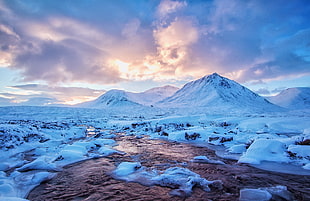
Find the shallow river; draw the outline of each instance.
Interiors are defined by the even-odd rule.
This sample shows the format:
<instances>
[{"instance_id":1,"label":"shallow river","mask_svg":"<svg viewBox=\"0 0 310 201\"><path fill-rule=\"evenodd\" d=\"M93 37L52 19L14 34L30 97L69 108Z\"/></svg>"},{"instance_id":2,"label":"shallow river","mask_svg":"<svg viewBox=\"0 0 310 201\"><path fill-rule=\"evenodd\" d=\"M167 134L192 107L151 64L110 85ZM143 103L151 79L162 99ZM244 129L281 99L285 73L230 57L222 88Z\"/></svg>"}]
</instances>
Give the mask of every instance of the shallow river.
<instances>
[{"instance_id":1,"label":"shallow river","mask_svg":"<svg viewBox=\"0 0 310 201\"><path fill-rule=\"evenodd\" d=\"M114 154L108 157L88 160L66 166L62 172L59 172L57 176L35 188L29 195L28 199L33 201L52 200L71 200L76 201L83 200L87 201L91 200L95 201L100 200L220 200L238 200L240 188L249 188L270 187L278 185L287 186L288 190L292 193L296 200L310 200L310 176L287 174L262 170L243 164L238 164L236 160L224 159L217 156L214 151L204 146L200 146L188 144L158 140L151 140L146 137L142 138L138 138L131 136L117 135L119 136L115 139L119 145L114 148L122 152L122 154ZM120 163L126 161L138 161L144 166L149 167L153 167L159 170L164 170L170 167L185 167L199 174L208 180L222 180L223 184L223 189L211 188L211 192L205 192L201 188L195 187L190 197L178 197L169 195L171 188L158 186L144 186L137 183L128 183L123 181L115 180L110 173ZM224 162L224 165L217 164L197 163L191 162L192 158L199 155L204 155L214 160L220 160Z\"/></svg>"}]
</instances>

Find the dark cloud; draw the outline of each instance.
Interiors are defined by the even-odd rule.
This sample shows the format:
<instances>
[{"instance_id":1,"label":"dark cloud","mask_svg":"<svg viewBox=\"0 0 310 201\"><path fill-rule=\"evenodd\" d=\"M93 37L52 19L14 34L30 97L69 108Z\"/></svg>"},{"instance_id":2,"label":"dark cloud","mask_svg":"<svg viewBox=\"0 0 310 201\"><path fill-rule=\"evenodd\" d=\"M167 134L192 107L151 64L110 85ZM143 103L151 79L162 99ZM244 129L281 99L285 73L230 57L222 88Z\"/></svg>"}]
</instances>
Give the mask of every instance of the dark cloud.
<instances>
[{"instance_id":1,"label":"dark cloud","mask_svg":"<svg viewBox=\"0 0 310 201\"><path fill-rule=\"evenodd\" d=\"M309 64L309 49L310 39L308 29L310 24L307 20L310 16L310 4L305 1L291 2L279 7L280 1L230 1L221 0L213 2L209 9L209 15L205 21L199 20L204 35L194 47L193 57L196 57L196 69L201 69L205 65L206 70L227 74L234 72L240 77L232 77L242 82L269 78L273 78L298 75L306 73L310 73Z\"/></svg>"},{"instance_id":2,"label":"dark cloud","mask_svg":"<svg viewBox=\"0 0 310 201\"><path fill-rule=\"evenodd\" d=\"M279 40L272 46L264 49L263 57L264 55L268 61L259 63L245 70L239 80L243 81L250 79L248 78L257 80L262 79L274 78L291 75L310 74L310 61L307 56L308 52L310 52L310 29L306 29L298 32L292 36Z\"/></svg>"}]
</instances>

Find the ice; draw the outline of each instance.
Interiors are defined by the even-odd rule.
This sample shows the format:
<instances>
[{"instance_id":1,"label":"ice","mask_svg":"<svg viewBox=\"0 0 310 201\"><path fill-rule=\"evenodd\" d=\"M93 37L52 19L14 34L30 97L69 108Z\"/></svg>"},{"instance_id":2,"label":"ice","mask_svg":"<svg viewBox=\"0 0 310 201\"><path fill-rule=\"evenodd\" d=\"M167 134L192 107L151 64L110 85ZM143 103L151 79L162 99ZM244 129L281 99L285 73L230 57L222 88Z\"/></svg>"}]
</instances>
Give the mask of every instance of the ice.
<instances>
[{"instance_id":1,"label":"ice","mask_svg":"<svg viewBox=\"0 0 310 201\"><path fill-rule=\"evenodd\" d=\"M296 154L297 157L309 157L310 151L310 145L291 145L288 147L288 151L292 152L292 153Z\"/></svg>"},{"instance_id":2,"label":"ice","mask_svg":"<svg viewBox=\"0 0 310 201\"><path fill-rule=\"evenodd\" d=\"M288 191L286 186L282 186L278 185L279 186L269 187L264 187L256 189L252 189L248 188L240 190L240 196L239 200L242 201L260 201L279 200L294 200L293 197L292 193Z\"/></svg>"},{"instance_id":3,"label":"ice","mask_svg":"<svg viewBox=\"0 0 310 201\"><path fill-rule=\"evenodd\" d=\"M293 200L293 196L291 192L288 191L286 186L282 186L278 185L278 186L271 187L259 188L259 189L268 191L271 195L272 193L272 198L275 200Z\"/></svg>"},{"instance_id":4,"label":"ice","mask_svg":"<svg viewBox=\"0 0 310 201\"><path fill-rule=\"evenodd\" d=\"M19 171L24 172L22 171L37 170L46 170L55 171L59 171L62 169L52 162L56 159L53 157L46 156L42 156L38 158L30 163L29 163L25 165L20 168L16 169Z\"/></svg>"},{"instance_id":5,"label":"ice","mask_svg":"<svg viewBox=\"0 0 310 201\"><path fill-rule=\"evenodd\" d=\"M195 157L194 157L192 161L195 162L200 163L204 163L217 164L221 164L221 165L225 164L224 162L217 160L212 160L210 159L206 156L197 156Z\"/></svg>"},{"instance_id":6,"label":"ice","mask_svg":"<svg viewBox=\"0 0 310 201\"><path fill-rule=\"evenodd\" d=\"M246 147L245 144L241 144L237 145L234 145L229 148L228 151L231 153L241 154L245 152L246 151Z\"/></svg>"},{"instance_id":7,"label":"ice","mask_svg":"<svg viewBox=\"0 0 310 201\"><path fill-rule=\"evenodd\" d=\"M284 162L288 162L289 160L287 156L286 155L284 143L281 142L277 140L267 139L256 139L250 146L247 150L240 158L238 162L243 163L259 164L262 161L271 161Z\"/></svg>"},{"instance_id":8,"label":"ice","mask_svg":"<svg viewBox=\"0 0 310 201\"><path fill-rule=\"evenodd\" d=\"M1 163L0 166L0 171L5 171L9 169L10 167L10 165L9 164L4 162L5 163Z\"/></svg>"},{"instance_id":9,"label":"ice","mask_svg":"<svg viewBox=\"0 0 310 201\"><path fill-rule=\"evenodd\" d=\"M310 163L308 163L303 166L302 167L307 170L310 170Z\"/></svg>"},{"instance_id":10,"label":"ice","mask_svg":"<svg viewBox=\"0 0 310 201\"><path fill-rule=\"evenodd\" d=\"M11 184L7 183L2 183L4 182L2 179L1 183L3 184L0 184L0 198L5 195L6 196L14 196L15 194L15 190L13 186Z\"/></svg>"},{"instance_id":11,"label":"ice","mask_svg":"<svg viewBox=\"0 0 310 201\"><path fill-rule=\"evenodd\" d=\"M120 163L116 169L116 170L113 171L116 176L118 177L122 177L127 176L134 173L134 172L138 170L142 167L141 164L142 163L136 162L124 162Z\"/></svg>"},{"instance_id":12,"label":"ice","mask_svg":"<svg viewBox=\"0 0 310 201\"><path fill-rule=\"evenodd\" d=\"M116 145L116 141L112 139L95 139L97 140L93 140L92 143L95 144L102 146L104 145L108 145L113 146L111 145Z\"/></svg>"},{"instance_id":13,"label":"ice","mask_svg":"<svg viewBox=\"0 0 310 201\"><path fill-rule=\"evenodd\" d=\"M272 196L267 190L253 189L243 189L241 190L240 191L240 196L239 201L269 201L272 197Z\"/></svg>"},{"instance_id":14,"label":"ice","mask_svg":"<svg viewBox=\"0 0 310 201\"><path fill-rule=\"evenodd\" d=\"M106 156L110 155L114 153L117 153L117 151L108 147L104 146L103 146L99 148L98 153L104 156Z\"/></svg>"},{"instance_id":15,"label":"ice","mask_svg":"<svg viewBox=\"0 0 310 201\"><path fill-rule=\"evenodd\" d=\"M156 184L158 185L165 186L173 188L178 188L171 192L171 194L181 196L185 194L185 196L189 196L191 194L193 186L198 186L202 188L205 191L210 191L209 185L214 183L215 181L209 181L205 179L200 177L201 176L185 168L175 167L173 167L166 170L161 174L152 178L151 180ZM219 180L215 182L221 183Z\"/></svg>"},{"instance_id":16,"label":"ice","mask_svg":"<svg viewBox=\"0 0 310 201\"><path fill-rule=\"evenodd\" d=\"M20 172L15 171L8 177L7 177L3 175L0 179L0 199L6 200L4 199L7 197L13 197L10 199L21 198L26 197L30 190L38 184L53 177L55 174L47 172L37 171L29 171L24 173L20 173Z\"/></svg>"},{"instance_id":17,"label":"ice","mask_svg":"<svg viewBox=\"0 0 310 201\"><path fill-rule=\"evenodd\" d=\"M219 188L221 188L222 182L217 180L215 181L209 181L201 177L197 174L185 168L175 167L169 168L162 172L152 169L153 170L148 170L144 167L138 162L121 162L118 166L113 172L116 178L124 180L131 182L136 182L140 183L144 185L158 185L173 188L175 189L170 193L178 196L188 196L191 194L193 186L198 186L202 188L202 189L206 191L210 191L209 185L214 184Z\"/></svg>"}]
</instances>

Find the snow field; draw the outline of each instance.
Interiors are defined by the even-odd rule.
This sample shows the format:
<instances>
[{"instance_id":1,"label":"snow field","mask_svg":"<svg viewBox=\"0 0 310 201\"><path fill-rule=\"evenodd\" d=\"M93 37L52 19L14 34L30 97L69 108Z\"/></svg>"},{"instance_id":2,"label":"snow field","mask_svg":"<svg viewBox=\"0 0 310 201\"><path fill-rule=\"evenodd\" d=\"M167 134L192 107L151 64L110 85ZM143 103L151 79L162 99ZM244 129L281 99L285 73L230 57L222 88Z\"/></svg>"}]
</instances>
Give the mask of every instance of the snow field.
<instances>
[{"instance_id":1,"label":"snow field","mask_svg":"<svg viewBox=\"0 0 310 201\"><path fill-rule=\"evenodd\" d=\"M125 115L102 110L53 108L20 107L0 110L0 200L22 200L33 187L50 178L65 165L82 160L109 155L117 151L112 148L117 143L112 139L115 135L109 131L118 132L124 135L134 135L138 136L149 135L151 139L160 138L180 142L217 145L228 154L237 154L240 163L258 164L267 161L278 163L285 163L299 166L310 172L309 145L306 141L310 139L310 115L305 113L295 114L290 113L254 114L232 113L217 115L208 113L196 115L173 115L169 112L159 115L147 114L143 115L139 114ZM206 189L210 183L194 173L184 168L176 169L170 169L160 172L155 169L148 169L138 164L125 164L122 170L117 170L121 175L114 174L120 179L138 182L148 185L170 185L177 189L171 193L178 195L191 193L192 183ZM219 163L222 161L213 161L204 156L196 156L192 162ZM178 182L172 179L178 177ZM179 113L187 113L183 111Z\"/></svg>"},{"instance_id":2,"label":"snow field","mask_svg":"<svg viewBox=\"0 0 310 201\"><path fill-rule=\"evenodd\" d=\"M2 114L2 119L0 119L0 155L1 159L0 168L0 200L23 200L31 190L42 182L54 176L56 171L61 171L63 166L75 162L95 157L100 157L109 155L116 152L112 147L116 145L115 141L111 139L106 139L103 137L111 138L112 135L107 131L96 138L92 137L86 137L87 133L87 126L79 120L68 118L66 121L62 120L60 122L54 121L48 121L43 118L47 115L42 115L42 120L36 115L33 116L38 119L34 120L31 116L28 120L23 117L19 120L13 115L12 120L3 117L7 114ZM61 114L62 108L57 108L60 110L55 113L55 108L46 108L51 110L50 117L57 119L57 115ZM96 125L92 120L82 120L85 123ZM22 107L19 109L26 109ZM33 110L32 106L30 109Z\"/></svg>"},{"instance_id":3,"label":"snow field","mask_svg":"<svg viewBox=\"0 0 310 201\"><path fill-rule=\"evenodd\" d=\"M161 138L173 141L200 143L198 144L207 143L226 147L226 152L234 154L239 154L239 163L259 164L263 161L270 161L282 163L289 163L303 167L305 169L309 169L310 157L309 145L298 145L302 140L310 139L309 130L310 117L304 115L288 116L282 114L280 115L254 115L246 117L236 116L230 116L224 117L203 115L185 116L171 116L153 120L149 120L126 124L123 122L123 127L135 127L131 133L137 135L146 134L151 136L151 138Z\"/></svg>"}]
</instances>

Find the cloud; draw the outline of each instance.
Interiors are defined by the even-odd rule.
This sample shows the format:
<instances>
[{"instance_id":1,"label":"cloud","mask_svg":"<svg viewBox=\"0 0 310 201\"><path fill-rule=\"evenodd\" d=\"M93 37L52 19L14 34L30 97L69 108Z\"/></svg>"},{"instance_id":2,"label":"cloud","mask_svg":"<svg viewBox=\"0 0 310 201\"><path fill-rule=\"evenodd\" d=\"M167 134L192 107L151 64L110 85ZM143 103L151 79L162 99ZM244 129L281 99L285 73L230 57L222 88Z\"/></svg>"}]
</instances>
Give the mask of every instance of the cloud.
<instances>
[{"instance_id":1,"label":"cloud","mask_svg":"<svg viewBox=\"0 0 310 201\"><path fill-rule=\"evenodd\" d=\"M180 9L186 7L187 3L184 1L178 1L166 0L162 0L158 6L157 11L158 14L160 18L163 18L170 14L175 12Z\"/></svg>"},{"instance_id":2,"label":"cloud","mask_svg":"<svg viewBox=\"0 0 310 201\"><path fill-rule=\"evenodd\" d=\"M93 1L87 2L78 0L73 3L69 1L60 2L54 1L0 1L0 65L21 71L21 79L26 82L43 81L50 84L57 85L64 83L78 82L102 84L117 84L124 82L147 80L155 81L192 79L214 72L220 73L242 82L272 79L281 79L287 76L297 76L310 73L309 66L310 59L309 52L309 15L310 7L307 1L291 1L280 7L278 0L272 1L215 0L207 1L174 1L170 0L152 1Z\"/></svg>"},{"instance_id":3,"label":"cloud","mask_svg":"<svg viewBox=\"0 0 310 201\"><path fill-rule=\"evenodd\" d=\"M310 74L310 62L309 58L310 46L310 29L305 29L307 30L302 30L284 39L278 40L273 46L269 46L263 49L263 56L266 55L266 61L260 62L255 64L249 68L243 71L239 79L242 81L250 79L258 80L261 79L275 79L281 77L285 77L289 76L296 75Z\"/></svg>"},{"instance_id":4,"label":"cloud","mask_svg":"<svg viewBox=\"0 0 310 201\"><path fill-rule=\"evenodd\" d=\"M156 30L154 30L154 37L158 46L158 52L161 59L163 63L172 64L179 64L184 58L187 54L187 48L198 40L199 34L197 29L194 25L192 21L188 19L177 19L176 21L172 22L169 26L165 27L160 27ZM183 31L186 30L186 32Z\"/></svg>"}]
</instances>

